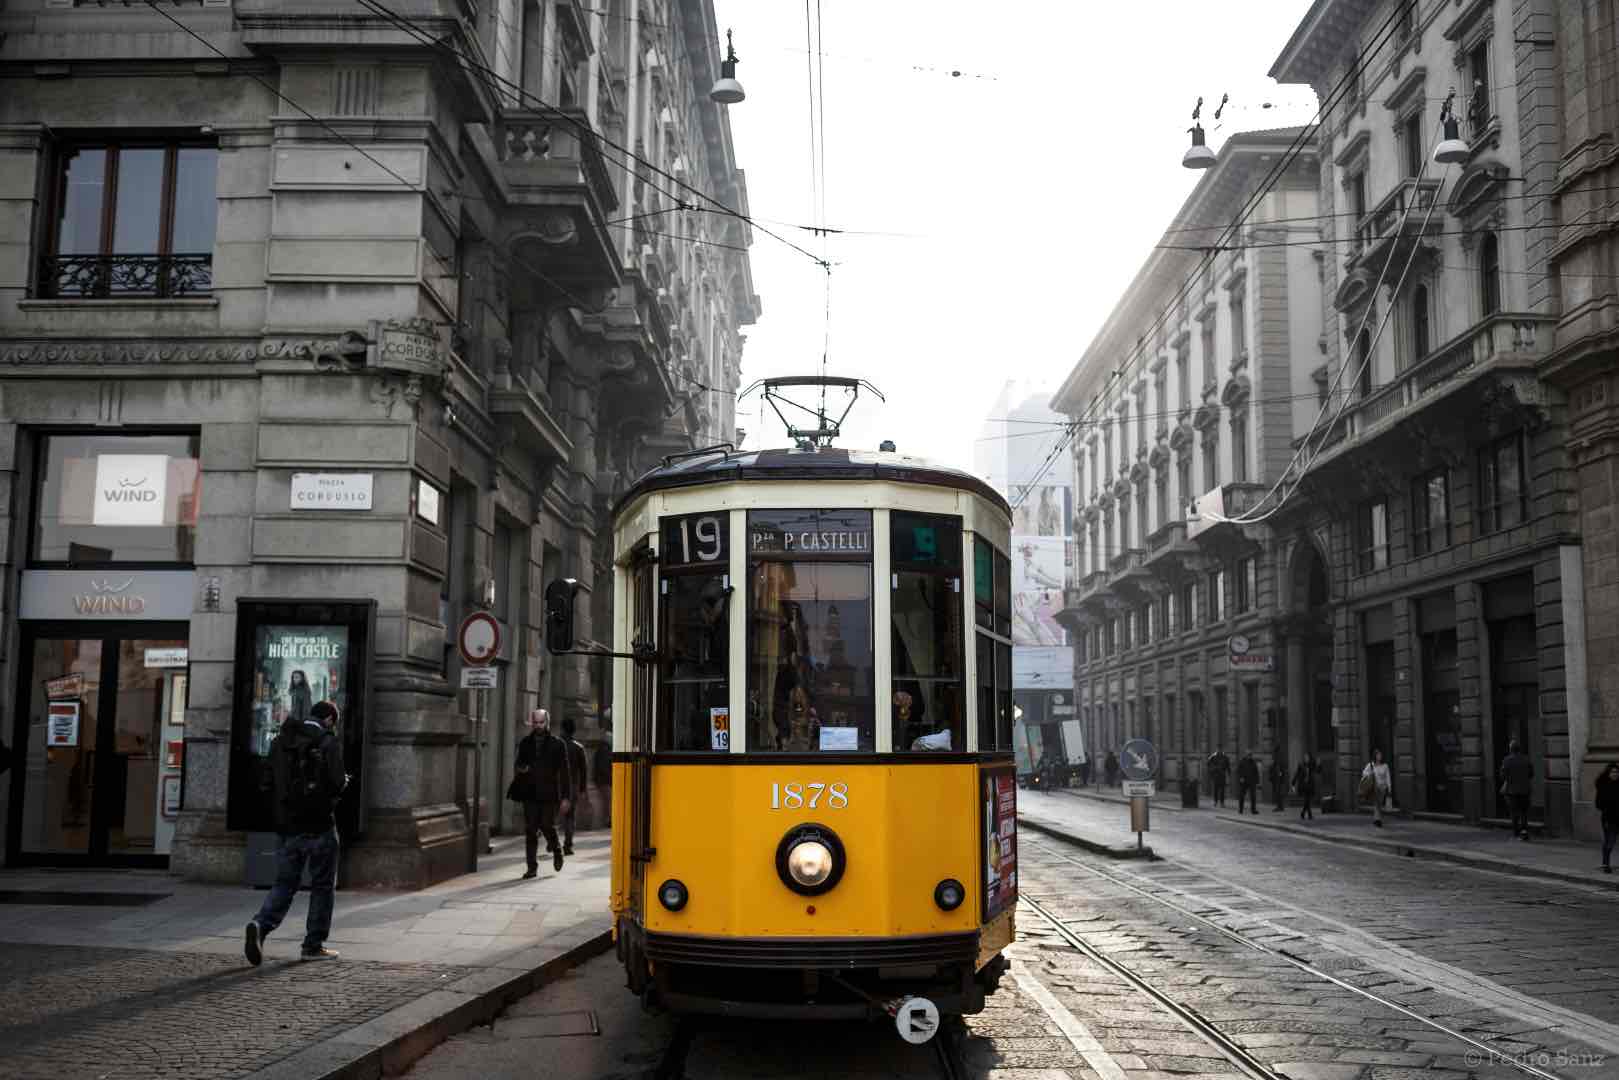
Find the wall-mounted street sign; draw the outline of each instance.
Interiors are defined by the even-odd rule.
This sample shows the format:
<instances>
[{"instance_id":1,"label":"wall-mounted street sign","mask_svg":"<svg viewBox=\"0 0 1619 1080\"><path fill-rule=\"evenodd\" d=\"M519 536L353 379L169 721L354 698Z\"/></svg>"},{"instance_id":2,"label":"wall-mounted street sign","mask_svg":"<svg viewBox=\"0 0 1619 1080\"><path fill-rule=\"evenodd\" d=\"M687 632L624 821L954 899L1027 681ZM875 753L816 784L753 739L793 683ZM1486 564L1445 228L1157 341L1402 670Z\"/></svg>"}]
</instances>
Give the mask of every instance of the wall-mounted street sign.
<instances>
[{"instance_id":1,"label":"wall-mounted street sign","mask_svg":"<svg viewBox=\"0 0 1619 1080\"><path fill-rule=\"evenodd\" d=\"M437 328L427 319L372 321L370 325L370 339L375 349L375 366L382 370L436 376L442 375L446 365L446 359Z\"/></svg>"},{"instance_id":2,"label":"wall-mounted street sign","mask_svg":"<svg viewBox=\"0 0 1619 1080\"><path fill-rule=\"evenodd\" d=\"M498 669L491 666L473 666L469 665L462 667L460 675L460 684L462 689L496 689L498 685Z\"/></svg>"},{"instance_id":3,"label":"wall-mounted street sign","mask_svg":"<svg viewBox=\"0 0 1619 1080\"><path fill-rule=\"evenodd\" d=\"M373 473L304 473L292 473L290 488L290 508L294 510L343 510L368 511L373 508Z\"/></svg>"},{"instance_id":4,"label":"wall-mounted street sign","mask_svg":"<svg viewBox=\"0 0 1619 1080\"><path fill-rule=\"evenodd\" d=\"M491 664L500 652L501 634L498 621L487 612L477 611L466 616L461 622L457 638L460 655L466 665L481 666Z\"/></svg>"}]
</instances>

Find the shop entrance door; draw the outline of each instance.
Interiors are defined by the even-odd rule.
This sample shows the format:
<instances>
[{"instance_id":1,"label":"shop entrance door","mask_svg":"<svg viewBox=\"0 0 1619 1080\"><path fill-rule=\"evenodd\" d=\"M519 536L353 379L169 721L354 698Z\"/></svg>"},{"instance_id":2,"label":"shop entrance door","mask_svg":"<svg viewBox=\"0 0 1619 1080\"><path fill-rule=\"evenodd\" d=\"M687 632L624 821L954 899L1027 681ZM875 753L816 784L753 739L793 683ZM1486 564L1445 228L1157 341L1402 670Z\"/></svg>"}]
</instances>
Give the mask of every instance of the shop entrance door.
<instances>
[{"instance_id":1,"label":"shop entrance door","mask_svg":"<svg viewBox=\"0 0 1619 1080\"><path fill-rule=\"evenodd\" d=\"M11 850L21 862L40 863L165 866L180 805L187 673L187 629L184 624L144 624L117 633L102 625L87 629L36 625L25 629L16 739L23 761L12 787Z\"/></svg>"}]
</instances>

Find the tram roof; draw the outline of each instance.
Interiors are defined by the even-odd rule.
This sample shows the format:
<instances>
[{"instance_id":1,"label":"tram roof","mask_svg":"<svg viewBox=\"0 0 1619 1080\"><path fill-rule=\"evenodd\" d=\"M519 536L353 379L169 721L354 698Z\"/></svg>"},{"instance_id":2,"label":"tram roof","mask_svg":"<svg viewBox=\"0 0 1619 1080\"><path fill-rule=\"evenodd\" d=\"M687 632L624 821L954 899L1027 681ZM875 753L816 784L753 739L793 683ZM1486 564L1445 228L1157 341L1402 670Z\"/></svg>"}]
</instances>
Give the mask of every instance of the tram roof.
<instances>
[{"instance_id":1,"label":"tram roof","mask_svg":"<svg viewBox=\"0 0 1619 1080\"><path fill-rule=\"evenodd\" d=\"M763 481L883 481L934 486L968 491L991 502L1010 518L1012 512L1005 498L981 478L952 467L895 452L854 450L840 447L823 447L816 449L777 448L753 451L717 450L685 456L648 471L635 481L615 506L615 515L636 499L654 491L714 484Z\"/></svg>"}]
</instances>

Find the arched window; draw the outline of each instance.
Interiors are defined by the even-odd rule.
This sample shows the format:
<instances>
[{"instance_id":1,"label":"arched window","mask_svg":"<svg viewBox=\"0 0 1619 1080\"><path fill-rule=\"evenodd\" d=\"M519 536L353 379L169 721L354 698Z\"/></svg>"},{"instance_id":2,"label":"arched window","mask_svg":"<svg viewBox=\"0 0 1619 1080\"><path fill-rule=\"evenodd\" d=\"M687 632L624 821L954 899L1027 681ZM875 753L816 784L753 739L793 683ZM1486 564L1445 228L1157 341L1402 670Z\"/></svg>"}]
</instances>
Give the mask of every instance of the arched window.
<instances>
[{"instance_id":1,"label":"arched window","mask_svg":"<svg viewBox=\"0 0 1619 1080\"><path fill-rule=\"evenodd\" d=\"M1429 291L1427 284L1418 284L1411 294L1411 360L1414 364L1424 358L1431 349Z\"/></svg>"},{"instance_id":2,"label":"arched window","mask_svg":"<svg viewBox=\"0 0 1619 1080\"><path fill-rule=\"evenodd\" d=\"M1498 241L1495 233L1485 234L1480 245L1479 269L1482 315L1492 315L1500 310L1500 271Z\"/></svg>"}]
</instances>

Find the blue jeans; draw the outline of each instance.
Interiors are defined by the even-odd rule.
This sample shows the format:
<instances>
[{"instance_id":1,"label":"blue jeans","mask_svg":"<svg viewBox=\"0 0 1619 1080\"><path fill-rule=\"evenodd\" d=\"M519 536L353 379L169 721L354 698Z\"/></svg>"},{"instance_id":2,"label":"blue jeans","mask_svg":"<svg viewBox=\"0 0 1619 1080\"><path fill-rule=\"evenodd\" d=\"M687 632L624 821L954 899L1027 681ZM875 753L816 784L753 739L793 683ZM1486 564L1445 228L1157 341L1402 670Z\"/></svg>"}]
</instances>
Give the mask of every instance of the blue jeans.
<instances>
[{"instance_id":1,"label":"blue jeans","mask_svg":"<svg viewBox=\"0 0 1619 1080\"><path fill-rule=\"evenodd\" d=\"M277 852L277 878L255 919L262 935L268 935L281 924L299 887L307 863L310 876L310 895L303 951L312 952L322 947L330 931L332 921L339 845L335 828L320 834L282 835Z\"/></svg>"}]
</instances>

